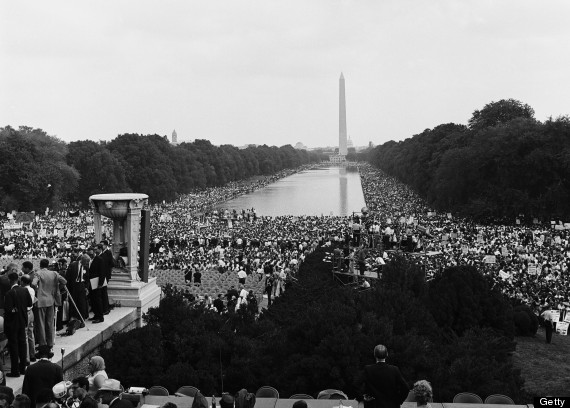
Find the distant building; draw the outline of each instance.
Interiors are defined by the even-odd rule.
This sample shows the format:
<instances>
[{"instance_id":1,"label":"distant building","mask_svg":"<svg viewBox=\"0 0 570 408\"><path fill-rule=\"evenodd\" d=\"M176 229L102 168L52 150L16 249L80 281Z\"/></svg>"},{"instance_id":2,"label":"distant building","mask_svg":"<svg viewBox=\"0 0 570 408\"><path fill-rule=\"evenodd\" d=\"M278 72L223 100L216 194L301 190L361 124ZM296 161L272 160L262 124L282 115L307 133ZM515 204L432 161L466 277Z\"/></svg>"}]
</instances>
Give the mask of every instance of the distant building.
<instances>
[{"instance_id":1,"label":"distant building","mask_svg":"<svg viewBox=\"0 0 570 408\"><path fill-rule=\"evenodd\" d=\"M294 148L300 150L306 150L308 149L307 146L306 146L301 142L299 142L295 144Z\"/></svg>"},{"instance_id":2,"label":"distant building","mask_svg":"<svg viewBox=\"0 0 570 408\"><path fill-rule=\"evenodd\" d=\"M347 143L347 148L353 148L354 146L353 142L349 136Z\"/></svg>"},{"instance_id":3,"label":"distant building","mask_svg":"<svg viewBox=\"0 0 570 408\"><path fill-rule=\"evenodd\" d=\"M177 136L177 134L175 130L173 130L172 135L172 139L171 144L175 146L178 145Z\"/></svg>"}]
</instances>

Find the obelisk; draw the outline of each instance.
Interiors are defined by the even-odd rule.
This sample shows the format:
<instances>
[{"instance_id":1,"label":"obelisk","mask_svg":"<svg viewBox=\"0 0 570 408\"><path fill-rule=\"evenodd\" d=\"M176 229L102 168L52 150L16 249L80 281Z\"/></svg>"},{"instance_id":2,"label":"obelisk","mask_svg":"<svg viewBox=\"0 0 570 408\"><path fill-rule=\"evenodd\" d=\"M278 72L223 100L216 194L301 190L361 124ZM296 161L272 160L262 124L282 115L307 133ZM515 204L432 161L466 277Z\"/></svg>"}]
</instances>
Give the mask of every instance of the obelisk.
<instances>
[{"instance_id":1,"label":"obelisk","mask_svg":"<svg viewBox=\"0 0 570 408\"><path fill-rule=\"evenodd\" d=\"M347 136L346 113L345 88L345 82L343 74L341 73L339 81L339 156L345 157L347 154Z\"/></svg>"}]
</instances>

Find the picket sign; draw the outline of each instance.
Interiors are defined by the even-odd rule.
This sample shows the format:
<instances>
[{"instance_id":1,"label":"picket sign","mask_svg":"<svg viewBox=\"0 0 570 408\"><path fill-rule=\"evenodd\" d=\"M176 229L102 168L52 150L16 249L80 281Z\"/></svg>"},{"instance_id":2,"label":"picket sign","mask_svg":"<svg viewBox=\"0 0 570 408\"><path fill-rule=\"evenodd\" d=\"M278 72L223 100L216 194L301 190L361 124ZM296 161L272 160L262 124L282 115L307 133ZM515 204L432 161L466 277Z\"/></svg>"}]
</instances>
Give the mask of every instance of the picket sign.
<instances>
[{"instance_id":1,"label":"picket sign","mask_svg":"<svg viewBox=\"0 0 570 408\"><path fill-rule=\"evenodd\" d=\"M496 256L494 255L486 255L483 260L484 263L493 264L497 263L496 262Z\"/></svg>"},{"instance_id":2,"label":"picket sign","mask_svg":"<svg viewBox=\"0 0 570 408\"><path fill-rule=\"evenodd\" d=\"M528 274L531 275L536 275L537 273L537 265L535 264L529 264L528 267Z\"/></svg>"},{"instance_id":3,"label":"picket sign","mask_svg":"<svg viewBox=\"0 0 570 408\"><path fill-rule=\"evenodd\" d=\"M477 234L477 242L480 243L484 243L484 239L482 234Z\"/></svg>"},{"instance_id":4,"label":"picket sign","mask_svg":"<svg viewBox=\"0 0 570 408\"><path fill-rule=\"evenodd\" d=\"M556 333L560 335L564 335L566 336L568 331L568 327L570 323L566 322L557 322L556 327Z\"/></svg>"},{"instance_id":5,"label":"picket sign","mask_svg":"<svg viewBox=\"0 0 570 408\"><path fill-rule=\"evenodd\" d=\"M461 247L462 253L464 254L468 254L469 249L467 245L465 244L464 243Z\"/></svg>"},{"instance_id":6,"label":"picket sign","mask_svg":"<svg viewBox=\"0 0 570 408\"><path fill-rule=\"evenodd\" d=\"M501 252L503 257L504 256L508 256L508 251L507 247L502 247Z\"/></svg>"}]
</instances>

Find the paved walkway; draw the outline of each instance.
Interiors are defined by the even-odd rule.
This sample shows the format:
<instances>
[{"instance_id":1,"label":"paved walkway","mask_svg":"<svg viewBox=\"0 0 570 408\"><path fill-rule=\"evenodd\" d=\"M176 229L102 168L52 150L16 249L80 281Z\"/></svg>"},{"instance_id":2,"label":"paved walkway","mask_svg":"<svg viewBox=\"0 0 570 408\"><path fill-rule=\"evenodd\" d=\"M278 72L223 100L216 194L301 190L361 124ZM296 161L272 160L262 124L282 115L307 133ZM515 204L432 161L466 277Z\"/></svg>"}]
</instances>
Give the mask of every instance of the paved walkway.
<instances>
[{"instance_id":1,"label":"paved walkway","mask_svg":"<svg viewBox=\"0 0 570 408\"><path fill-rule=\"evenodd\" d=\"M106 316L104 323L94 324L87 320L85 328L79 329L73 336L61 336L59 333L65 333L65 330L56 334L55 343L53 349L54 355L52 362L62 365L62 358L61 349L65 348L65 353L63 356L63 365L65 370L71 367L104 342L108 340L114 332L120 331L131 324L136 320L137 312L136 308L116 307ZM24 376L23 374L18 378L13 378L7 377L6 385L13 389L15 395L20 394ZM4 365L5 373L10 372L10 364L8 356ZM64 380L72 380L67 377L64 372Z\"/></svg>"}]
</instances>

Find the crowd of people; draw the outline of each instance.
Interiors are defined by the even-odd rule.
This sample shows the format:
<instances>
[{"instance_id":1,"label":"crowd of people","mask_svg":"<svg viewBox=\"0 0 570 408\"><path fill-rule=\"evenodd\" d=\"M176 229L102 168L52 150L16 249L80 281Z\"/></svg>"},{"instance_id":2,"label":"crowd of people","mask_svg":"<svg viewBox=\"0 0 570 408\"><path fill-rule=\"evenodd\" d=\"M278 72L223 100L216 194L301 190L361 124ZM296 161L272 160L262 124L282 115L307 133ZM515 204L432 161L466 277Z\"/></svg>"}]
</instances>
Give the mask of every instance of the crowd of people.
<instances>
[{"instance_id":1,"label":"crowd of people","mask_svg":"<svg viewBox=\"0 0 570 408\"><path fill-rule=\"evenodd\" d=\"M537 314L545 308L560 309L563 315L566 310L570 310L570 224L566 224L561 220L550 220L544 224L535 219L531 223L525 222L524 217L512 220L512 224L479 225L470 220L454 216L449 213L439 213L428 207L425 201L407 186L379 170L364 164L360 169L362 184L367 206L372 219L369 230L376 231L386 253L384 258L388 262L393 250L397 250L419 259L426 269L427 280L447 267L462 265L472 265L491 278L495 285L509 298L531 306Z\"/></svg>"},{"instance_id":2,"label":"crowd of people","mask_svg":"<svg viewBox=\"0 0 570 408\"><path fill-rule=\"evenodd\" d=\"M27 408L98 408L100 404L113 408L135 408L131 398L121 396L127 390L118 380L111 378L107 372L104 359L96 355L88 359L88 371L70 381L64 381L62 367L50 361L54 354L48 346L41 346L37 353L38 362L26 371L22 387L22 393L15 397L12 388L0 384L0 405L4 407ZM388 351L384 345L377 345L374 350L375 364L366 366L355 380L358 390L357 401L364 401L364 406L370 408L399 408L408 397L417 402L417 406L426 407L433 399L433 391L430 383L424 380L418 381L410 388L397 367L386 363ZM257 395L242 389L234 395L225 392L219 400L211 403L224 408L254 408ZM207 408L211 405L199 391L186 391L182 387L176 395L181 396L189 395L194 398L192 407ZM319 393L318 399L349 399L342 391L329 389ZM307 408L307 402L298 397L293 408ZM148 390L131 388L135 397L146 394ZM177 404L166 400L162 408L176 408Z\"/></svg>"},{"instance_id":3,"label":"crowd of people","mask_svg":"<svg viewBox=\"0 0 570 408\"><path fill-rule=\"evenodd\" d=\"M302 260L304 252L335 241L344 241L347 245L345 258L352 260L347 265L351 271L365 269L379 271L397 249L414 257L425 266L427 280L446 267L458 265L474 265L491 278L505 295L530 305L537 311L549 307L565 310L570 306L570 290L568 286L569 234L570 226L555 219L554 224L528 223L522 217L508 225L479 225L469 220L434 211L411 188L366 163L359 168L367 209L365 217L259 216L253 208L240 211L223 209L223 202L262 187L290 174L293 170L283 171L271 177L232 183L182 196L174 202L152 205L150 270L182 270L186 277L216 269L221 273L256 275L271 282L271 290L263 288L266 296L278 294L284 287L284 283ZM88 211L84 213L37 214L31 223L20 226L9 218L5 218L3 236L0 242L0 265L6 266L14 260L65 259L70 263L78 253L92 252L90 258L94 258L92 214ZM107 219L103 229L110 236L111 227Z\"/></svg>"},{"instance_id":4,"label":"crowd of people","mask_svg":"<svg viewBox=\"0 0 570 408\"><path fill-rule=\"evenodd\" d=\"M192 287L200 286L205 275L231 276L236 282L225 293L215 288L201 300L221 314L245 306L257 308L259 297L248 284L257 281L269 303L283 292L307 254L319 246L344 245L347 269L355 274L362 274L367 270L381 271L382 266L398 253L414 258L424 267L427 280L449 266L474 265L508 297L530 306L538 313L546 308L561 310L561 319L570 308L569 265L569 225L556 220L544 224L517 219L508 225L478 225L470 220L434 211L411 188L365 163L359 169L366 205L361 213L346 217L332 216L287 216L267 217L256 213L255 209L225 210L223 202L251 191L292 173L288 170L268 178L232 183L183 196L174 202L152 205L150 267L153 271L176 270L184 277L184 285ZM55 326L66 320L62 306L68 297L67 319L80 328L93 312L93 323L102 322L111 308L105 286L112 277L113 259L106 240L94 243L93 214L88 211L84 213L37 214L31 222L19 225L13 214L6 214L0 245L0 313L3 317L11 364L10 377L30 372L29 364L52 353ZM108 219L103 229L109 238L111 229Z\"/></svg>"}]
</instances>

